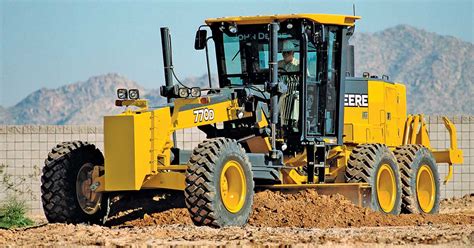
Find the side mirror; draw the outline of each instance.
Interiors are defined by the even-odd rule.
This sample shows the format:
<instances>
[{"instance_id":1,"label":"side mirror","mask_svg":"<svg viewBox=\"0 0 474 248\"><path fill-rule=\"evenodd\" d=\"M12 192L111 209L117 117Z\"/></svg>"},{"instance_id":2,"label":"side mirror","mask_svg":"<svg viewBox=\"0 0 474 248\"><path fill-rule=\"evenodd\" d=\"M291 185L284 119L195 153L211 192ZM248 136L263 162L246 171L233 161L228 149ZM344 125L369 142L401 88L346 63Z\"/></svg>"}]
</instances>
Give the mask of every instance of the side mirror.
<instances>
[{"instance_id":1,"label":"side mirror","mask_svg":"<svg viewBox=\"0 0 474 248\"><path fill-rule=\"evenodd\" d=\"M201 50L205 48L206 47L207 31L205 30L199 30L196 32L194 48L197 50Z\"/></svg>"}]
</instances>

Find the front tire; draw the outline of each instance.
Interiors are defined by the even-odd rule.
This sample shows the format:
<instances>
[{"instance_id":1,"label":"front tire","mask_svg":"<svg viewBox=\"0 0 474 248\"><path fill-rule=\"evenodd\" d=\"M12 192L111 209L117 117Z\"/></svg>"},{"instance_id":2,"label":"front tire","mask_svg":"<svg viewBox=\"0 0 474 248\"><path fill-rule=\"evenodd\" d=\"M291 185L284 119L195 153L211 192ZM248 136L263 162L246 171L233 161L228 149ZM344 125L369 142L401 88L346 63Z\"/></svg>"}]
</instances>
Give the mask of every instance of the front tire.
<instances>
[{"instance_id":1,"label":"front tire","mask_svg":"<svg viewBox=\"0 0 474 248\"><path fill-rule=\"evenodd\" d=\"M204 141L195 148L188 164L188 168L186 175L185 202L194 223L199 226L203 225L216 227L233 226L242 226L246 224L250 215L252 209L254 190L254 186L253 175L249 159L241 145L234 140L225 138L217 138Z\"/></svg>"},{"instance_id":2,"label":"front tire","mask_svg":"<svg viewBox=\"0 0 474 248\"><path fill-rule=\"evenodd\" d=\"M42 172L41 181L42 200L44 212L48 221L52 223L100 223L105 215L106 207L101 193L97 193L90 191L90 187L92 171L95 166L101 166L105 163L102 153L94 145L79 141L73 142L64 142L56 146L48 155Z\"/></svg>"}]
</instances>

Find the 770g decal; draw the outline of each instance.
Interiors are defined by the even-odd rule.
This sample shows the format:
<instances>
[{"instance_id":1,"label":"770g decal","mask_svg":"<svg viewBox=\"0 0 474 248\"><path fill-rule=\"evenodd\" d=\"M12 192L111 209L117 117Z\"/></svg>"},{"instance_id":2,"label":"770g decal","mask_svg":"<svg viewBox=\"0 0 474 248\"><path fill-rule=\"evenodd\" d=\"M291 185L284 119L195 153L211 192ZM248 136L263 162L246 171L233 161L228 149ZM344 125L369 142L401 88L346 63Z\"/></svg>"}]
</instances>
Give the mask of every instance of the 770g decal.
<instances>
[{"instance_id":1,"label":"770g decal","mask_svg":"<svg viewBox=\"0 0 474 248\"><path fill-rule=\"evenodd\" d=\"M214 111L213 109L204 108L200 109L192 110L195 117L194 121L195 123L205 121L210 121L214 119Z\"/></svg>"}]
</instances>

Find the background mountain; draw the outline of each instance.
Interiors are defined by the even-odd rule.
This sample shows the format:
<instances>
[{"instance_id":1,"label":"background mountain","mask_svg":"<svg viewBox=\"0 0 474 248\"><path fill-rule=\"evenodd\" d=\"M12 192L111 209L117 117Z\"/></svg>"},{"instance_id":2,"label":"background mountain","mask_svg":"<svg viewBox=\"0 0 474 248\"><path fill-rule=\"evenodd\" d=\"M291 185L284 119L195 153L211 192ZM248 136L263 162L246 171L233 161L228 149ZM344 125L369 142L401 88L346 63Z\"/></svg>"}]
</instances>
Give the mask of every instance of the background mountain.
<instances>
[{"instance_id":1,"label":"background mountain","mask_svg":"<svg viewBox=\"0 0 474 248\"><path fill-rule=\"evenodd\" d=\"M4 107L0 106L0 120L7 120L8 118L8 112Z\"/></svg>"},{"instance_id":2,"label":"background mountain","mask_svg":"<svg viewBox=\"0 0 474 248\"><path fill-rule=\"evenodd\" d=\"M392 80L405 83L408 90L408 111L412 113L441 114L474 114L474 75L474 45L449 36L443 36L405 25L401 25L371 34L367 33L358 33L350 40L356 47L355 61L356 65L356 75L361 75L366 70L373 75L389 75ZM159 95L159 89L145 89L137 83L118 74L111 73L92 77L86 81L69 84L56 89L41 89L32 93L13 107L6 108L0 107L0 123L7 124L101 124L103 115L119 113L123 108L115 107L116 89L121 88L136 88L140 90L142 98L150 99L150 106L165 104L165 99ZM199 77L190 77L183 80L186 85L208 87L207 74Z\"/></svg>"},{"instance_id":3,"label":"background mountain","mask_svg":"<svg viewBox=\"0 0 474 248\"><path fill-rule=\"evenodd\" d=\"M136 83L117 74L109 74L105 75L93 77L84 82L79 82L63 86L56 89L49 89L43 88L34 92L14 106L8 109L9 118L1 121L5 123L26 124L69 124L92 123L99 123L96 115L102 115L108 113L118 113L117 108L113 106L115 97L115 92L117 88L137 88L143 91L143 88Z\"/></svg>"},{"instance_id":4,"label":"background mountain","mask_svg":"<svg viewBox=\"0 0 474 248\"><path fill-rule=\"evenodd\" d=\"M54 89L49 89L43 88L32 93L24 99L14 106L6 109L0 106L0 124L55 124L59 125L68 124L102 124L102 116L117 114L123 111L124 108L115 106L116 90L120 88L135 89L139 89L141 98L149 99L149 106L156 106L166 104L166 99L160 96L159 89L145 89L135 82L121 75L114 73L91 77L86 81L70 84ZM185 80L189 85L204 86L208 85L207 75L190 78Z\"/></svg>"},{"instance_id":5,"label":"background mountain","mask_svg":"<svg viewBox=\"0 0 474 248\"><path fill-rule=\"evenodd\" d=\"M407 90L408 111L412 113L443 114L474 114L474 44L460 40L451 36L443 36L405 25L399 25L374 34L356 33L351 41L356 47L355 57L356 75L361 75L365 71L381 76L382 74L389 75L392 80L406 84Z\"/></svg>"}]
</instances>

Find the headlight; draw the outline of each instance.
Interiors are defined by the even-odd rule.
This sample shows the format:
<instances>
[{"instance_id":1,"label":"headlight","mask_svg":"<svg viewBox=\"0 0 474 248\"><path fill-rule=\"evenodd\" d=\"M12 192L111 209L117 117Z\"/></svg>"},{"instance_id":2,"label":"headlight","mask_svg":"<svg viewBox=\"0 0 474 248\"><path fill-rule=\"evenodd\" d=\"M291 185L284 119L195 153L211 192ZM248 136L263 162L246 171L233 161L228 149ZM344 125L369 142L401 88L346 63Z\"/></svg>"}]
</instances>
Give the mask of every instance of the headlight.
<instances>
[{"instance_id":1,"label":"headlight","mask_svg":"<svg viewBox=\"0 0 474 248\"><path fill-rule=\"evenodd\" d=\"M190 93L192 97L200 97L201 95L201 89L198 87L194 87L192 88L191 89L191 93Z\"/></svg>"},{"instance_id":2,"label":"headlight","mask_svg":"<svg viewBox=\"0 0 474 248\"><path fill-rule=\"evenodd\" d=\"M122 100L126 100L128 97L128 93L127 89L118 89L117 92L117 97Z\"/></svg>"},{"instance_id":3,"label":"headlight","mask_svg":"<svg viewBox=\"0 0 474 248\"><path fill-rule=\"evenodd\" d=\"M130 89L128 92L129 98L133 100L139 99L139 90L137 89Z\"/></svg>"},{"instance_id":4,"label":"headlight","mask_svg":"<svg viewBox=\"0 0 474 248\"><path fill-rule=\"evenodd\" d=\"M178 91L179 97L184 98L188 97L189 95L189 93L188 88L179 88L179 93Z\"/></svg>"}]
</instances>

